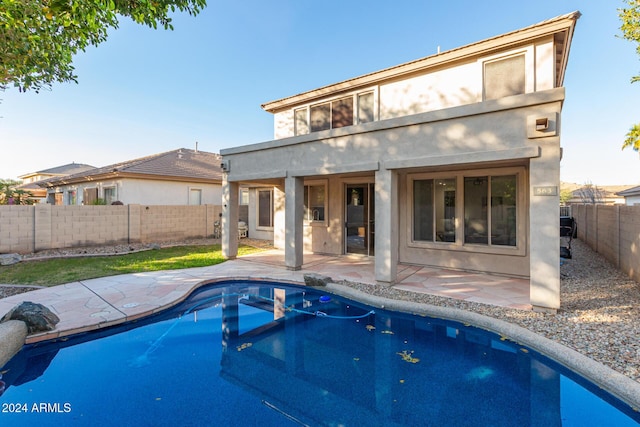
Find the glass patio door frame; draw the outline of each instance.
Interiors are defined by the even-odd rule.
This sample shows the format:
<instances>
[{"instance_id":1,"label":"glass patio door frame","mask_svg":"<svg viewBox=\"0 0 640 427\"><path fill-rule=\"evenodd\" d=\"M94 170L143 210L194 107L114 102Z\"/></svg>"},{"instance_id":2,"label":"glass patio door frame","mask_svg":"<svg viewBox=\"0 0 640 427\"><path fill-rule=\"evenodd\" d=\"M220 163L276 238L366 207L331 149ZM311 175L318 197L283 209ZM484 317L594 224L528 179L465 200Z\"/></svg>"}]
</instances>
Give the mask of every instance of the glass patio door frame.
<instances>
[{"instance_id":1,"label":"glass patio door frame","mask_svg":"<svg viewBox=\"0 0 640 427\"><path fill-rule=\"evenodd\" d=\"M344 254L359 254L367 256L373 256L375 244L375 186L373 181L364 179L351 182L345 182L344 211L345 219L343 235L344 237Z\"/></svg>"}]
</instances>

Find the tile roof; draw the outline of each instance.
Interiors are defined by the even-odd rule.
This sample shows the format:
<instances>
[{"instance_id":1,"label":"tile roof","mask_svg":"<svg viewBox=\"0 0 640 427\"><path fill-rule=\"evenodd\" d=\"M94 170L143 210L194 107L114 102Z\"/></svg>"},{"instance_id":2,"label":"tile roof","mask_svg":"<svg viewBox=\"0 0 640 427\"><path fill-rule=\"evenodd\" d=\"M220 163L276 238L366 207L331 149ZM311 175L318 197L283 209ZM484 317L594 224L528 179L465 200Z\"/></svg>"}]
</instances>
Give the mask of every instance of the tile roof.
<instances>
[{"instance_id":1,"label":"tile roof","mask_svg":"<svg viewBox=\"0 0 640 427\"><path fill-rule=\"evenodd\" d=\"M79 163L72 163L58 166L51 168L29 173L21 175L19 178L23 178L32 176L37 175L69 175L84 172L91 169L93 169L96 167L90 165Z\"/></svg>"},{"instance_id":2,"label":"tile roof","mask_svg":"<svg viewBox=\"0 0 640 427\"><path fill-rule=\"evenodd\" d=\"M222 171L220 167L221 158L219 154L183 148L126 161L94 169L83 173L79 173L58 178L54 178L43 181L42 184L50 187L65 184L119 177L127 177L154 178L164 180L205 180L219 183L222 179Z\"/></svg>"}]
</instances>

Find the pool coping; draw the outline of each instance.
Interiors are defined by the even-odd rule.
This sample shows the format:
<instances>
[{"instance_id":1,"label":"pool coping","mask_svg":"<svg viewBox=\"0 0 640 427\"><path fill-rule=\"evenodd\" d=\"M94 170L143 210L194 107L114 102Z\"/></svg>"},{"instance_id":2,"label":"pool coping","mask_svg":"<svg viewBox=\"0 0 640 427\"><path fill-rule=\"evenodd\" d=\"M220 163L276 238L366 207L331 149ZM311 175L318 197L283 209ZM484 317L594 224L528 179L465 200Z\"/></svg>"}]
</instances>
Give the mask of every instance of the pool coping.
<instances>
[{"instance_id":1,"label":"pool coping","mask_svg":"<svg viewBox=\"0 0 640 427\"><path fill-rule=\"evenodd\" d=\"M480 314L450 307L443 307L408 301L391 299L373 295L336 283L329 283L326 287L313 289L325 289L340 296L352 299L378 308L463 322L501 335L524 346L531 348L582 376L630 406L636 412L640 411L640 383L564 345L539 335L522 327L505 321Z\"/></svg>"}]
</instances>

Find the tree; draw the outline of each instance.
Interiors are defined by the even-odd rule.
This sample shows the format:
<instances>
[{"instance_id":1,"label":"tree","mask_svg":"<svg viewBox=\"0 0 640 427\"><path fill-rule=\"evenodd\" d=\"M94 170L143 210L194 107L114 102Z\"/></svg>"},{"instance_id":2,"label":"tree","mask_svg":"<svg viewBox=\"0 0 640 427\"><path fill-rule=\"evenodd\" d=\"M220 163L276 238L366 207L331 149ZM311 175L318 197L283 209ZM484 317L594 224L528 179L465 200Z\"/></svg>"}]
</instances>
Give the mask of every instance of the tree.
<instances>
[{"instance_id":1,"label":"tree","mask_svg":"<svg viewBox=\"0 0 640 427\"><path fill-rule=\"evenodd\" d=\"M628 8L619 9L619 16L622 22L620 29L622 32L622 37L633 42L637 43L636 51L640 56L640 0L623 0L628 6ZM622 149L630 147L636 151L640 151L640 123L633 126L627 134L623 143ZM632 83L640 81L640 74L631 78Z\"/></svg>"},{"instance_id":2,"label":"tree","mask_svg":"<svg viewBox=\"0 0 640 427\"><path fill-rule=\"evenodd\" d=\"M30 198L34 196L31 192L24 190L14 188L22 183L19 181L8 179L0 179L0 205L28 205L33 204L33 200Z\"/></svg>"},{"instance_id":3,"label":"tree","mask_svg":"<svg viewBox=\"0 0 640 427\"><path fill-rule=\"evenodd\" d=\"M22 91L33 90L37 92L44 87L49 87L55 82L77 81L72 62L73 55L91 45L96 46L107 39L107 33L110 28L118 28L118 15L130 17L134 22L156 28L173 29L170 13L179 10L195 16L206 6L206 0L1 0L0 5L0 90L12 85Z\"/></svg>"}]
</instances>

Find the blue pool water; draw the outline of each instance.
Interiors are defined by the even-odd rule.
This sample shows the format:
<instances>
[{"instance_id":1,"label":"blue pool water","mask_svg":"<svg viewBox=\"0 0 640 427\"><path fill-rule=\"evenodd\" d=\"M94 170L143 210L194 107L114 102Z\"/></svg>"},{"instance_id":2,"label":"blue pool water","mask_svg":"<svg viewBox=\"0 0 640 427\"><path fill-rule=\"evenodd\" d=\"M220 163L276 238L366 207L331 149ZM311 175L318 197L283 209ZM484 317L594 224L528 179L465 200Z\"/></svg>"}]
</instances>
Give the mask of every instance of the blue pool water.
<instances>
[{"instance_id":1,"label":"blue pool water","mask_svg":"<svg viewBox=\"0 0 640 427\"><path fill-rule=\"evenodd\" d=\"M616 426L639 425L640 414L539 354L498 335L455 322L376 309L338 297L295 286L245 282L230 282L201 289L179 306L154 317L115 328L25 348L1 370L6 389L0 397L0 426L112 425L117 426L476 426Z\"/></svg>"}]
</instances>

